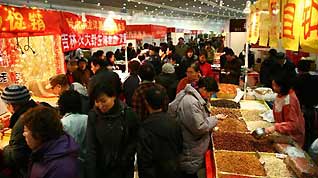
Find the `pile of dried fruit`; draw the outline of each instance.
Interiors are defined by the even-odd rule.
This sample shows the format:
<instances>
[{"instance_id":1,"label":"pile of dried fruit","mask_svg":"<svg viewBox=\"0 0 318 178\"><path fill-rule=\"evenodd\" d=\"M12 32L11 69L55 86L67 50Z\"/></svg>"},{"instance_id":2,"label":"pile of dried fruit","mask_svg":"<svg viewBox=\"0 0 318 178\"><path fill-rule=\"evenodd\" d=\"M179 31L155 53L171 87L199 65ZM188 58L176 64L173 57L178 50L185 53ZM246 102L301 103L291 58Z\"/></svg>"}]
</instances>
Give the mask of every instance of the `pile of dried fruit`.
<instances>
[{"instance_id":1,"label":"pile of dried fruit","mask_svg":"<svg viewBox=\"0 0 318 178\"><path fill-rule=\"evenodd\" d=\"M257 140L253 138L250 134L238 133L230 133L218 132L214 132L213 135L213 143L216 150L222 150L237 151L256 152L254 151L264 152L268 152L272 153L276 151L275 150L271 141L267 139Z\"/></svg>"},{"instance_id":2,"label":"pile of dried fruit","mask_svg":"<svg viewBox=\"0 0 318 178\"><path fill-rule=\"evenodd\" d=\"M215 153L216 159L215 157L217 168L219 171L232 173L249 175L260 176L266 176L266 173L264 168L261 164L259 160L256 156L256 155L248 153L228 152L219 152L219 151Z\"/></svg>"},{"instance_id":3,"label":"pile of dried fruit","mask_svg":"<svg viewBox=\"0 0 318 178\"><path fill-rule=\"evenodd\" d=\"M231 109L227 108L215 107L210 107L210 108L212 115L222 114L227 115L227 118L237 118L242 117L242 115L239 109Z\"/></svg>"},{"instance_id":4,"label":"pile of dried fruit","mask_svg":"<svg viewBox=\"0 0 318 178\"><path fill-rule=\"evenodd\" d=\"M217 107L232 108L240 109L240 104L233 101L222 99L224 100L213 100L211 101L211 105Z\"/></svg>"},{"instance_id":5,"label":"pile of dried fruit","mask_svg":"<svg viewBox=\"0 0 318 178\"><path fill-rule=\"evenodd\" d=\"M244 121L238 119L232 118L225 118L227 119L219 120L217 125L219 133L220 132L248 132L247 126L246 125Z\"/></svg>"}]
</instances>

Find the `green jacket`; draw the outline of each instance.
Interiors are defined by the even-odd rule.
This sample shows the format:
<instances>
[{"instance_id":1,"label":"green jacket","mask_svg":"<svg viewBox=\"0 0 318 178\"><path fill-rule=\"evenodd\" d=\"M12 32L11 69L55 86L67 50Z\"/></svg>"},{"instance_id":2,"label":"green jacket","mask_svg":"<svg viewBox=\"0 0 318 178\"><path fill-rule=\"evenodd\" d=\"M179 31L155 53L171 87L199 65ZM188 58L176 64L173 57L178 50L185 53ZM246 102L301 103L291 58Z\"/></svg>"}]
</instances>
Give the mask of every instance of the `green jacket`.
<instances>
[{"instance_id":1,"label":"green jacket","mask_svg":"<svg viewBox=\"0 0 318 178\"><path fill-rule=\"evenodd\" d=\"M3 158L4 164L5 166L10 168L15 175L15 177L24 177L26 174L28 163L29 157L31 153L31 149L28 146L23 135L24 126L23 125L21 121L20 116L30 109L38 105L32 100L30 100L30 101L12 115L10 119L10 125L12 129L9 143L10 144L3 148Z\"/></svg>"}]
</instances>

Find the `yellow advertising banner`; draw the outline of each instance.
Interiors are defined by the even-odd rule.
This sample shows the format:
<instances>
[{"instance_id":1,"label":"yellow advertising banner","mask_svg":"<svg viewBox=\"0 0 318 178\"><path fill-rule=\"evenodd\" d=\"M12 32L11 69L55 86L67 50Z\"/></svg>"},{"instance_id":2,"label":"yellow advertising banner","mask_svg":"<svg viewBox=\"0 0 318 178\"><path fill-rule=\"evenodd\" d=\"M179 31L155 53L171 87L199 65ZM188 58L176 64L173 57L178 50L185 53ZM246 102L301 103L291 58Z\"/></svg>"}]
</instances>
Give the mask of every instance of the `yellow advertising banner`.
<instances>
[{"instance_id":1,"label":"yellow advertising banner","mask_svg":"<svg viewBox=\"0 0 318 178\"><path fill-rule=\"evenodd\" d=\"M309 52L318 53L318 0L302 0L303 6L302 16L302 20L300 34L300 44L303 51Z\"/></svg>"},{"instance_id":2,"label":"yellow advertising banner","mask_svg":"<svg viewBox=\"0 0 318 178\"><path fill-rule=\"evenodd\" d=\"M260 30L259 45L262 46L267 46L268 44L269 34L270 28L269 30L270 22L270 18L269 14L263 13L261 13L260 18L261 23L260 26Z\"/></svg>"},{"instance_id":3,"label":"yellow advertising banner","mask_svg":"<svg viewBox=\"0 0 318 178\"><path fill-rule=\"evenodd\" d=\"M257 3L252 6L251 7L250 24L249 42L256 44L259 38L260 20L260 14L259 3Z\"/></svg>"},{"instance_id":4,"label":"yellow advertising banner","mask_svg":"<svg viewBox=\"0 0 318 178\"><path fill-rule=\"evenodd\" d=\"M270 26L269 41L269 46L272 48L278 48L279 38L279 30L280 16L280 12L279 1L277 0L270 0L269 9L270 20L271 22Z\"/></svg>"},{"instance_id":5,"label":"yellow advertising banner","mask_svg":"<svg viewBox=\"0 0 318 178\"><path fill-rule=\"evenodd\" d=\"M270 23L269 8L269 1L267 0L260 0L261 7L260 18L260 25L259 36L260 34L259 41L259 45L262 46L267 46L268 44L269 33L270 27L269 29L271 22Z\"/></svg>"},{"instance_id":6,"label":"yellow advertising banner","mask_svg":"<svg viewBox=\"0 0 318 178\"><path fill-rule=\"evenodd\" d=\"M303 5L302 0L282 0L282 44L285 50L299 51L299 38L301 27L302 15Z\"/></svg>"}]
</instances>

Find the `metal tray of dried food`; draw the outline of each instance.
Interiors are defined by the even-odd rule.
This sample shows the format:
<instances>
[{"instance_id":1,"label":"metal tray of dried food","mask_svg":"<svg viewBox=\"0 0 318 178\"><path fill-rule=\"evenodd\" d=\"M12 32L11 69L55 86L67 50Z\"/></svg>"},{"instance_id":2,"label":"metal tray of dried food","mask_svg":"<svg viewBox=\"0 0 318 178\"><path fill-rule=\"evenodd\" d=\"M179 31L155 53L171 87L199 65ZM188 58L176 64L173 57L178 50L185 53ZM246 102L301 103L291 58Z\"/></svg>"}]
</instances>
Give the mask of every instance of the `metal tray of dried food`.
<instances>
[{"instance_id":1,"label":"metal tray of dried food","mask_svg":"<svg viewBox=\"0 0 318 178\"><path fill-rule=\"evenodd\" d=\"M266 177L266 173L265 169L259 160L258 155L258 153L254 152L249 152L233 151L229 151L221 150L223 151L218 150L213 152L215 166L217 178L219 178L219 175L233 175L247 177L260 178L264 178ZM245 165L241 167L246 170L241 170L243 171L242 172L238 171L234 171L220 170L222 169L219 162L218 163L218 158L217 156L218 154L231 155L231 161L233 161L236 155L237 156L253 158L253 160L247 161L249 162L245 164L242 162L245 161L241 159L240 163L241 163ZM246 166L250 166L252 162L253 161L256 161L254 166L255 170L255 173L251 173L253 172L251 168L247 168ZM223 160L222 163L225 164L226 160ZM239 164L230 164L236 166ZM226 167L228 168L225 169L231 169L227 166ZM248 172L246 173L244 173L244 171ZM235 169L237 168L232 168Z\"/></svg>"}]
</instances>

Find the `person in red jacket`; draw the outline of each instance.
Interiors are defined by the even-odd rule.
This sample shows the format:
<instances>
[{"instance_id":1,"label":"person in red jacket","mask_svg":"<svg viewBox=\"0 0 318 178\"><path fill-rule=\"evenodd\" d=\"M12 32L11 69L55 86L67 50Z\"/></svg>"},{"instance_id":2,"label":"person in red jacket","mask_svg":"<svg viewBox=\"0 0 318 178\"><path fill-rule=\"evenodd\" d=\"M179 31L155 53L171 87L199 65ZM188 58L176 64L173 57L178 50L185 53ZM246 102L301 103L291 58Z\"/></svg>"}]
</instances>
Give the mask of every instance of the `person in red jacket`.
<instances>
[{"instance_id":1,"label":"person in red jacket","mask_svg":"<svg viewBox=\"0 0 318 178\"><path fill-rule=\"evenodd\" d=\"M207 61L207 58L208 54L206 50L202 50L201 52L200 50L199 59L199 64L201 73L203 77L212 77L214 78L212 69L211 67L211 63L210 65Z\"/></svg>"},{"instance_id":2,"label":"person in red jacket","mask_svg":"<svg viewBox=\"0 0 318 178\"><path fill-rule=\"evenodd\" d=\"M281 76L272 81L272 86L274 91L278 94L274 102L273 108L273 112L275 121L275 125L264 129L267 134L272 133L276 131L282 134L290 136L302 147L304 145L305 129L305 123L302 111L301 110L299 102L295 93L291 88L291 85L287 77Z\"/></svg>"}]
</instances>

